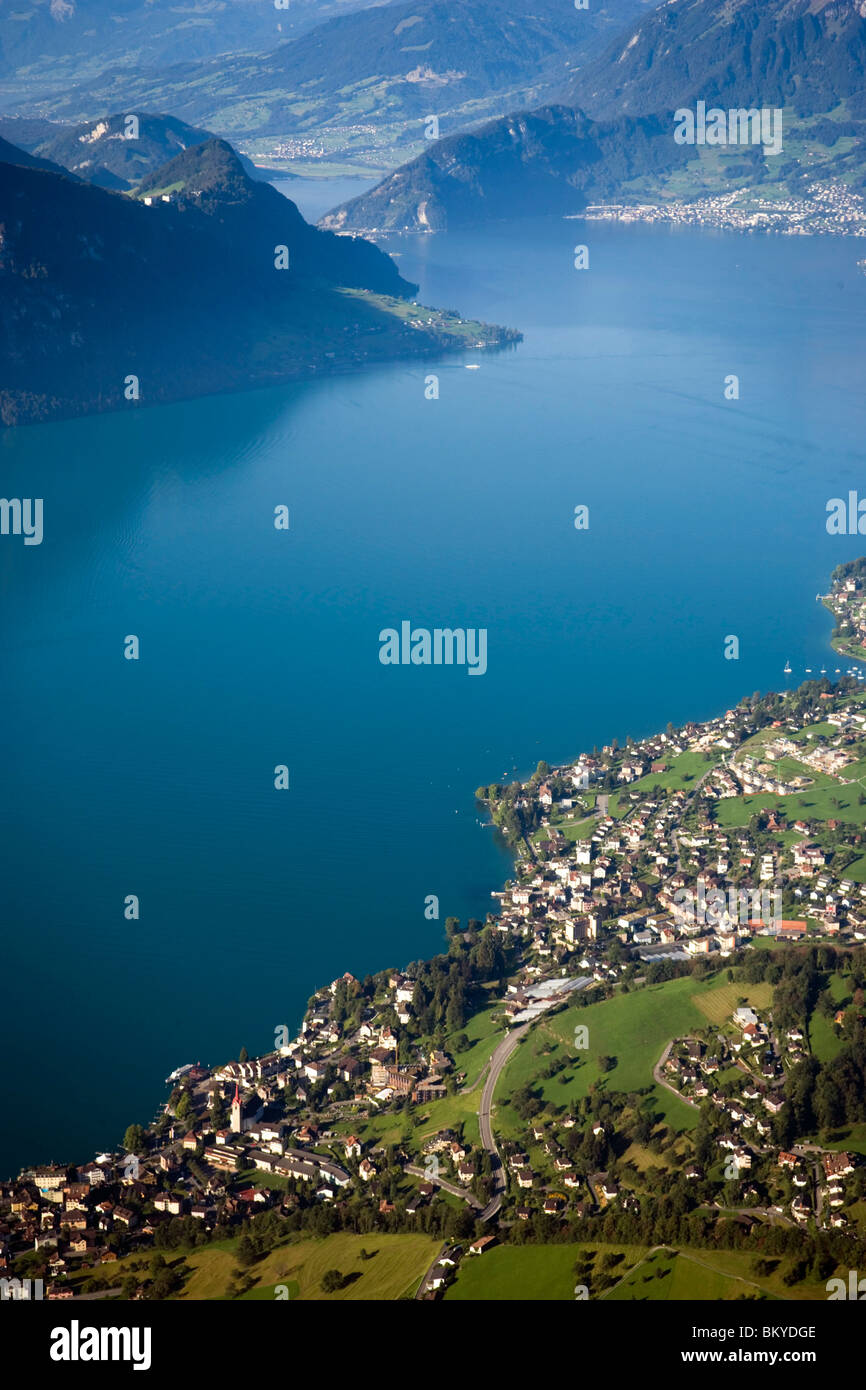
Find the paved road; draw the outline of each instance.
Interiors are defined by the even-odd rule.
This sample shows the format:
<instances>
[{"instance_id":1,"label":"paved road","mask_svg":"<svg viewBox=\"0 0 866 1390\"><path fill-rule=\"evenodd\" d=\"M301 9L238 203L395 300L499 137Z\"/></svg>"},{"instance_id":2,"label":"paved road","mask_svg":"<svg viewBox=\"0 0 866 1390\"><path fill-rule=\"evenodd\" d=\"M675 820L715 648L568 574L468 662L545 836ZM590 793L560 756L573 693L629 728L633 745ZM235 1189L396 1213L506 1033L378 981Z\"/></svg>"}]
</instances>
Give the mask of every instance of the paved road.
<instances>
[{"instance_id":1,"label":"paved road","mask_svg":"<svg viewBox=\"0 0 866 1390\"><path fill-rule=\"evenodd\" d=\"M498 1213L506 1186L506 1178L493 1135L491 1120L491 1113L495 1088L502 1071L529 1027L528 1023L510 1031L498 1045L491 1057L480 1103L479 1119L481 1142L490 1156L495 1189L493 1197L481 1213L480 1219L486 1222Z\"/></svg>"},{"instance_id":2,"label":"paved road","mask_svg":"<svg viewBox=\"0 0 866 1390\"><path fill-rule=\"evenodd\" d=\"M673 1046L673 1039L666 1047L653 1070L653 1076L656 1083L666 1089L686 1104L696 1109L700 1108L696 1102L684 1095L664 1078L663 1069Z\"/></svg>"},{"instance_id":3,"label":"paved road","mask_svg":"<svg viewBox=\"0 0 866 1390\"><path fill-rule=\"evenodd\" d=\"M424 1300L426 1294L428 1290L428 1284L431 1279L440 1259L448 1248L447 1241L440 1248L431 1264L425 1273L418 1287L415 1297L416 1300Z\"/></svg>"},{"instance_id":4,"label":"paved road","mask_svg":"<svg viewBox=\"0 0 866 1390\"><path fill-rule=\"evenodd\" d=\"M464 1188L440 1178L431 1176L421 1167L407 1164L405 1168L406 1172L419 1177L466 1201L471 1206L480 1209L482 1204L475 1196Z\"/></svg>"}]
</instances>

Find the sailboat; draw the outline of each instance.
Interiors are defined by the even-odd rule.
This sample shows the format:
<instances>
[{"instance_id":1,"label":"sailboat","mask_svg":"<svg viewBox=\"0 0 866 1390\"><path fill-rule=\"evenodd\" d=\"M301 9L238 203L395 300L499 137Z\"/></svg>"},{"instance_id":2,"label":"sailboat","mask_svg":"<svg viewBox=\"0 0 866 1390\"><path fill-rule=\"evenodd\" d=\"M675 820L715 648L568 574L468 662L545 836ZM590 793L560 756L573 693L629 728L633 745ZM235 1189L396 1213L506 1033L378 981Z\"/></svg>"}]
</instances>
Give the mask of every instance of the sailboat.
<instances>
[{"instance_id":1,"label":"sailboat","mask_svg":"<svg viewBox=\"0 0 866 1390\"><path fill-rule=\"evenodd\" d=\"M783 674L789 674L793 671L789 661L786 661L785 667L783 669Z\"/></svg>"}]
</instances>

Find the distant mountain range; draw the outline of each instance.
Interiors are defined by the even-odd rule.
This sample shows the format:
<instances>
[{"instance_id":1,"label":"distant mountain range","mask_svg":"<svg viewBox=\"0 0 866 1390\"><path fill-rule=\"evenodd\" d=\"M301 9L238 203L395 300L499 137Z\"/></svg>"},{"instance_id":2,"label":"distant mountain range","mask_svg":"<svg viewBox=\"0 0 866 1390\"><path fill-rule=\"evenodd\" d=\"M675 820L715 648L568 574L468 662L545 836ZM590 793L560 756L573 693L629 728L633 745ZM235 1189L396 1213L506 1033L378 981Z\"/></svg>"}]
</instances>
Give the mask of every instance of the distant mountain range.
<instances>
[{"instance_id":1,"label":"distant mountain range","mask_svg":"<svg viewBox=\"0 0 866 1390\"><path fill-rule=\"evenodd\" d=\"M268 184L250 180L229 144L215 140L183 151L145 182L138 197L106 191L46 166L46 162L0 142L0 357L0 422L9 424L152 403L323 372L384 358L426 355L469 343L502 341L504 335L444 314L420 313L408 300L417 289L401 278L393 261L368 241L337 237L309 226L294 205Z\"/></svg>"},{"instance_id":2,"label":"distant mountain range","mask_svg":"<svg viewBox=\"0 0 866 1390\"><path fill-rule=\"evenodd\" d=\"M48 160L88 182L110 189L131 190L178 153L216 138L211 132L192 127L173 117L144 113L132 116L116 113L106 118L76 126L66 126L47 121L0 117L0 136ZM256 177L255 166L243 156L237 156L250 177Z\"/></svg>"},{"instance_id":3,"label":"distant mountain range","mask_svg":"<svg viewBox=\"0 0 866 1390\"><path fill-rule=\"evenodd\" d=\"M242 141L321 136L325 153L348 155L394 163L423 142L425 117L436 114L443 134L524 104L536 103L571 80L580 63L601 50L621 27L653 6L658 0L605 0L578 11L570 0L400 0L328 18L311 30L268 52L152 67L145 54L138 65L113 66L93 81L78 80L67 90L56 80L50 97L41 92L17 110L79 122L103 111L166 110L189 122Z\"/></svg>"},{"instance_id":4,"label":"distant mountain range","mask_svg":"<svg viewBox=\"0 0 866 1390\"><path fill-rule=\"evenodd\" d=\"M816 178L845 179L855 190L866 188L866 91L866 29L863 0L670 0L626 32L561 90L565 103L516 114L444 140L394 172L370 192L332 212L321 224L337 229L426 230L509 216L531 208L535 213L578 212L589 202L612 198L686 197L729 190L733 182L796 189ZM674 111L701 101L726 107L784 107L783 153L775 159L758 147L737 145L721 150L674 143Z\"/></svg>"},{"instance_id":5,"label":"distant mountain range","mask_svg":"<svg viewBox=\"0 0 866 1390\"><path fill-rule=\"evenodd\" d=\"M32 97L91 79L112 66L133 70L140 66L196 61L222 53L261 52L334 16L363 8L380 0L291 0L281 9L272 0L18 0L0 7L0 92L25 92Z\"/></svg>"},{"instance_id":6,"label":"distant mountain range","mask_svg":"<svg viewBox=\"0 0 866 1390\"><path fill-rule=\"evenodd\" d=\"M577 75L564 94L595 117L668 111L703 99L709 106L788 106L802 118L827 112L845 100L849 116L866 117L866 8L861 0L672 0L623 32L602 55Z\"/></svg>"}]
</instances>

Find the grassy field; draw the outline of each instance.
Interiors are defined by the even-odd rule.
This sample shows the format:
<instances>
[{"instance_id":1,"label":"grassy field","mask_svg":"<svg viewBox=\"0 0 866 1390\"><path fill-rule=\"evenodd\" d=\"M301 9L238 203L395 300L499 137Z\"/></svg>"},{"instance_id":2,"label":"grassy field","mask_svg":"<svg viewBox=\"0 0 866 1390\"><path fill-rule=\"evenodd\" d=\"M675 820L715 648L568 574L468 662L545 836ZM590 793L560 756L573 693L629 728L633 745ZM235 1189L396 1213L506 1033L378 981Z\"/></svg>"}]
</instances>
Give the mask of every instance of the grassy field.
<instances>
[{"instance_id":1,"label":"grassy field","mask_svg":"<svg viewBox=\"0 0 866 1390\"><path fill-rule=\"evenodd\" d=\"M630 794L637 792L647 795L655 785L671 791L679 790L691 791L700 779L719 759L713 754L706 758L703 753L688 751L674 757L665 772L650 773L630 784L621 792L614 793L610 798L609 809L611 815L620 819L631 807Z\"/></svg>"},{"instance_id":2,"label":"grassy field","mask_svg":"<svg viewBox=\"0 0 866 1390\"><path fill-rule=\"evenodd\" d=\"M743 981L720 985L706 991L695 993L695 1004L712 1024L720 1024L729 1020L743 997L749 1006L757 1010L770 1008L772 1001L773 988L767 981L749 985Z\"/></svg>"},{"instance_id":3,"label":"grassy field","mask_svg":"<svg viewBox=\"0 0 866 1390\"><path fill-rule=\"evenodd\" d=\"M444 1128L462 1129L465 1139L476 1146L480 1141L478 1118L479 1093L477 1089L465 1095L459 1093L424 1105L415 1106L411 1115L407 1116L400 1112L386 1111L367 1120L361 1119L340 1123L340 1132L353 1132L366 1144L407 1144L411 1150L417 1150L424 1140Z\"/></svg>"},{"instance_id":4,"label":"grassy field","mask_svg":"<svg viewBox=\"0 0 866 1390\"><path fill-rule=\"evenodd\" d=\"M812 1016L809 1023L809 1035L812 1054L822 1062L829 1062L837 1055L844 1045L842 1039L838 1036L832 1020L816 1012Z\"/></svg>"},{"instance_id":5,"label":"grassy field","mask_svg":"<svg viewBox=\"0 0 866 1390\"><path fill-rule=\"evenodd\" d=\"M717 803L717 821L722 828L734 828L746 825L757 811L770 806L785 814L790 821L800 819L825 821L834 818L846 823L861 826L866 822L866 805L860 804L859 797L865 790L858 780L844 785L836 781L808 788L799 794L779 796L772 793L760 793L751 796L724 798ZM846 777L861 777L863 764L858 763L845 770Z\"/></svg>"},{"instance_id":6,"label":"grassy field","mask_svg":"<svg viewBox=\"0 0 866 1390\"><path fill-rule=\"evenodd\" d=\"M497 1246L478 1257L462 1260L456 1282L450 1286L445 1295L447 1301L574 1301L574 1290L579 1281L573 1268L581 1253L594 1253L599 1248L574 1245L526 1245L522 1246ZM640 1247L612 1246L603 1249L623 1253L625 1265L633 1264L643 1253Z\"/></svg>"},{"instance_id":7,"label":"grassy field","mask_svg":"<svg viewBox=\"0 0 866 1390\"><path fill-rule=\"evenodd\" d=\"M626 1092L654 1086L652 1071L668 1040L706 1026L707 1016L696 1006L695 995L707 988L707 984L687 976L582 1008L572 1007L551 1018L542 1018L519 1046L499 1082L496 1094L497 1112L496 1129L505 1136L518 1137L525 1128L516 1113L504 1103L511 1094L528 1083L540 1088L544 1098L563 1108L588 1093L590 1085L602 1077L597 1058L606 1055L616 1058L616 1067L604 1077L610 1090ZM694 1128L699 1112L663 1088L655 1087L656 1105L675 1130ZM539 1081L538 1073L559 1055L576 1055L581 1062L552 1078ZM589 1050L575 1053L573 1043L575 1026L584 1024L589 1030Z\"/></svg>"},{"instance_id":8,"label":"grassy field","mask_svg":"<svg viewBox=\"0 0 866 1390\"><path fill-rule=\"evenodd\" d=\"M493 1018L497 1012L501 1014L501 1004L498 1000L495 1004L473 1015L463 1028L446 1038L444 1049L454 1060L456 1071L466 1071L465 1089L473 1088L477 1084L493 1050L504 1030L502 1022L494 1023ZM456 1049L456 1038L465 1033L469 1041L469 1048L461 1052Z\"/></svg>"},{"instance_id":9,"label":"grassy field","mask_svg":"<svg viewBox=\"0 0 866 1390\"><path fill-rule=\"evenodd\" d=\"M861 884L866 883L866 856L860 856L849 864L844 871L844 877L851 879L854 883Z\"/></svg>"},{"instance_id":10,"label":"grassy field","mask_svg":"<svg viewBox=\"0 0 866 1390\"><path fill-rule=\"evenodd\" d=\"M842 1127L833 1131L832 1136L822 1140L822 1146L835 1151L850 1151L866 1156L866 1123L862 1123L847 1127Z\"/></svg>"},{"instance_id":11,"label":"grassy field","mask_svg":"<svg viewBox=\"0 0 866 1390\"><path fill-rule=\"evenodd\" d=\"M630 1272L620 1284L602 1294L601 1298L607 1301L718 1301L734 1299L745 1293L763 1299L776 1297L766 1289L766 1284L744 1276L725 1273L718 1267L716 1252L691 1252L657 1251Z\"/></svg>"},{"instance_id":12,"label":"grassy field","mask_svg":"<svg viewBox=\"0 0 866 1390\"><path fill-rule=\"evenodd\" d=\"M584 1282L592 1302L593 1288L607 1255L622 1254L622 1260L609 1271L620 1282L599 1292L597 1298L609 1301L713 1301L738 1299L742 1294L763 1299L826 1300L825 1284L803 1284L788 1289L781 1280L788 1262L780 1260L772 1273L759 1279L754 1274L754 1257L750 1252L689 1249L651 1251L641 1247L566 1245L498 1246L476 1259L462 1262L457 1280L446 1292L447 1301L575 1301L575 1286ZM576 1273L574 1268L595 1254L595 1261L589 1273Z\"/></svg>"},{"instance_id":13,"label":"grassy field","mask_svg":"<svg viewBox=\"0 0 866 1390\"><path fill-rule=\"evenodd\" d=\"M675 1146L659 1154L636 1142L632 1142L622 1156L622 1162L626 1164L631 1163L641 1173L645 1173L651 1168L675 1168L683 1161ZM677 1139L677 1146L683 1141Z\"/></svg>"},{"instance_id":14,"label":"grassy field","mask_svg":"<svg viewBox=\"0 0 866 1390\"><path fill-rule=\"evenodd\" d=\"M245 1297L261 1299L273 1296L276 1285L287 1285L290 1297L306 1301L392 1301L413 1293L441 1245L441 1241L422 1235L357 1235L341 1232L320 1240L303 1240L280 1246L251 1268L257 1284ZM187 1263L193 1272L181 1297L185 1300L222 1299L236 1263L231 1250L205 1248L188 1255ZM346 1287L332 1294L325 1294L320 1287L324 1272L334 1268L352 1279ZM362 1260L359 1254L362 1248L375 1253L371 1259Z\"/></svg>"},{"instance_id":15,"label":"grassy field","mask_svg":"<svg viewBox=\"0 0 866 1390\"><path fill-rule=\"evenodd\" d=\"M441 1240L423 1235L371 1234L363 1237L342 1231L323 1239L297 1237L280 1245L247 1270L239 1267L236 1255L238 1240L232 1239L197 1248L163 1252L166 1262L186 1276L183 1288L177 1297L180 1301L225 1300L232 1274L248 1275L256 1281L244 1299L273 1299L276 1285L288 1286L289 1299L324 1301L395 1300L413 1294L441 1246ZM159 1252L136 1252L94 1272L105 1287L119 1287L130 1272L147 1279L152 1255ZM326 1295L320 1286L325 1271L335 1268L350 1279L345 1288ZM359 1253L363 1247L373 1257L363 1261ZM82 1279L93 1277L90 1271L83 1273Z\"/></svg>"}]
</instances>

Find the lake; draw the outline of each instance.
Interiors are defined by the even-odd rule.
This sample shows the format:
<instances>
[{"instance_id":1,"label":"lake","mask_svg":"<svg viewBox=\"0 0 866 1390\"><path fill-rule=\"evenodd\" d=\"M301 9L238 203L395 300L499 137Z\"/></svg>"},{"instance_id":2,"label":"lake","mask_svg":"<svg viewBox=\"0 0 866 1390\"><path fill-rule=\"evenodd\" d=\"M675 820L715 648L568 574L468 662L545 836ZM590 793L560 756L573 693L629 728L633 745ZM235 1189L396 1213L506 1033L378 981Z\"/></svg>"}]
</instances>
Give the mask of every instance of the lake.
<instances>
[{"instance_id":1,"label":"lake","mask_svg":"<svg viewBox=\"0 0 866 1390\"><path fill-rule=\"evenodd\" d=\"M269 1049L280 1024L296 1029L310 993L347 969L358 975L431 955L442 945L445 916L484 916L510 862L476 814L475 787L609 741L720 712L745 694L796 681L829 658L830 617L814 599L836 564L861 552L860 538L827 536L826 500L866 486L866 290L858 243L552 220L386 242L424 301L523 330L524 343L504 352L380 366L352 376L0 433L4 495L44 498L44 543L0 537L4 777L0 813L7 1124L0 1149L0 1174L32 1161L83 1161L155 1114L169 1069ZM382 666L378 634L406 620L417 626L487 629L487 674L474 679L463 666ZM589 270L573 269L576 244L590 246ZM274 507L289 507L290 530L274 530ZM727 636L739 636L740 660L723 659ZM139 638L140 660L124 660L124 640ZM589 530L574 529L576 506L589 507ZM424 917L427 895L439 897L439 921ZM723 396L728 375L739 376L739 400ZM124 918L127 896L139 897L140 919ZM277 766L289 768L289 790L274 789ZM429 375L438 376L438 400L424 392Z\"/></svg>"}]
</instances>

